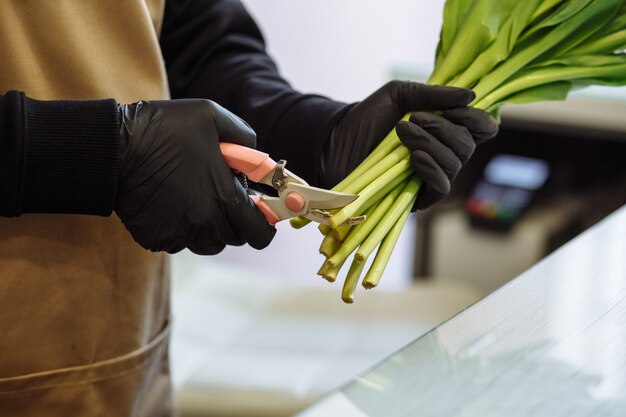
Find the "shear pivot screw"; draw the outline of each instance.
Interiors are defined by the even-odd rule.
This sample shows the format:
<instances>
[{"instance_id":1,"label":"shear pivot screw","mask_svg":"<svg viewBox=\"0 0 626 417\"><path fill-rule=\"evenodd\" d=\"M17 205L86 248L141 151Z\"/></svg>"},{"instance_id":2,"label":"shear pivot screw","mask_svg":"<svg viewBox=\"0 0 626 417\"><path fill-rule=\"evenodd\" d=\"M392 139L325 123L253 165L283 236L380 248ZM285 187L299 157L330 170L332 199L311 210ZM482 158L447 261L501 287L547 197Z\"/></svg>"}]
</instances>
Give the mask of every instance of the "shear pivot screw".
<instances>
[{"instance_id":1,"label":"shear pivot screw","mask_svg":"<svg viewBox=\"0 0 626 417\"><path fill-rule=\"evenodd\" d=\"M291 191L293 192L288 193L284 200L286 207L290 210L294 212L298 212L304 209L306 203L304 198L301 194Z\"/></svg>"}]
</instances>

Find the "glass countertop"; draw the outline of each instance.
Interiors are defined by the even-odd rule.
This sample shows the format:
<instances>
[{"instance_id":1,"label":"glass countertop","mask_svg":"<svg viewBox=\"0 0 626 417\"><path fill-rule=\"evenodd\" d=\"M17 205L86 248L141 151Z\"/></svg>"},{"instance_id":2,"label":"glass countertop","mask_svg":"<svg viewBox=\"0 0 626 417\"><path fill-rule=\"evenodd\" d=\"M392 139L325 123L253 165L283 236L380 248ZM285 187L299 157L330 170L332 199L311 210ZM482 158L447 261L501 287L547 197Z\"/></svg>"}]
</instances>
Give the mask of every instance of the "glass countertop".
<instances>
[{"instance_id":1,"label":"glass countertop","mask_svg":"<svg viewBox=\"0 0 626 417\"><path fill-rule=\"evenodd\" d=\"M626 416L626 206L564 246L506 285L413 342L298 415L298 417L338 416L347 417L405 417L566 416Z\"/></svg>"}]
</instances>

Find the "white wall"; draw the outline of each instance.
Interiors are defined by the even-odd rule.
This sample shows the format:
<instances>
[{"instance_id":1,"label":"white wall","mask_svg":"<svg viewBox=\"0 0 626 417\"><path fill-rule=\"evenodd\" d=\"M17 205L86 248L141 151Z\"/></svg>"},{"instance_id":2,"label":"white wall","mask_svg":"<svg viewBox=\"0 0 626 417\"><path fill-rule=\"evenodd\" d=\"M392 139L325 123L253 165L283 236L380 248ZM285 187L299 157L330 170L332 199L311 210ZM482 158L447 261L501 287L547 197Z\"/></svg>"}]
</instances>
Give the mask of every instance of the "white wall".
<instances>
[{"instance_id":1,"label":"white wall","mask_svg":"<svg viewBox=\"0 0 626 417\"><path fill-rule=\"evenodd\" d=\"M256 18L267 39L268 49L277 62L283 74L297 88L307 92L323 93L339 100L353 101L362 99L387 81L394 66L405 63L427 68L431 68L440 28L444 0L243 0L249 10Z\"/></svg>"}]
</instances>

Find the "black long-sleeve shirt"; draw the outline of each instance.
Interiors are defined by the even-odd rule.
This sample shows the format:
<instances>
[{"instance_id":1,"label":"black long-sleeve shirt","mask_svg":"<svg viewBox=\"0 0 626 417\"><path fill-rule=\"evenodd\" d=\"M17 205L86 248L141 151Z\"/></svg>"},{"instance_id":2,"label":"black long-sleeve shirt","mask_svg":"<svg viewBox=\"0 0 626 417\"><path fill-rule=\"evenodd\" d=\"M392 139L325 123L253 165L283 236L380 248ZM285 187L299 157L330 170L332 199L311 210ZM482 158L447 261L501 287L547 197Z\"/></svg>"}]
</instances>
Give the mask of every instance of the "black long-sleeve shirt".
<instances>
[{"instance_id":1,"label":"black long-sleeve shirt","mask_svg":"<svg viewBox=\"0 0 626 417\"><path fill-rule=\"evenodd\" d=\"M318 183L319 157L333 127L346 108L345 104L317 95L302 94L296 91L281 77L274 62L267 54L263 37L257 25L238 0L167 0L160 42L169 82L172 98L207 98L215 101L246 120L257 133L258 148L278 158L287 159L291 169L313 184ZM0 98L0 216L16 216L27 212L75 213L109 215L113 209L119 164L119 117L117 103L113 100L67 101L39 101L30 99L24 93L10 92Z\"/></svg>"}]
</instances>

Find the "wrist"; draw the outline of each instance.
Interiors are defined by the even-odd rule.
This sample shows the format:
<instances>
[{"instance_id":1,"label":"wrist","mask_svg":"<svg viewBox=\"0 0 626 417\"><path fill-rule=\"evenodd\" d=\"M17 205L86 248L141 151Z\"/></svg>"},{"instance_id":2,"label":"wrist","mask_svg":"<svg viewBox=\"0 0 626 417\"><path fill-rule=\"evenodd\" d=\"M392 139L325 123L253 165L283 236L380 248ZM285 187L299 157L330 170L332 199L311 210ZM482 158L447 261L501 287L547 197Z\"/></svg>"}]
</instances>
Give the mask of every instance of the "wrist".
<instances>
[{"instance_id":1,"label":"wrist","mask_svg":"<svg viewBox=\"0 0 626 417\"><path fill-rule=\"evenodd\" d=\"M111 215L115 195L119 165L119 112L116 100L83 100L41 101L28 98L22 93L12 93L11 99L18 112L14 117L15 122L6 138L8 147L13 160L11 170L12 201L2 207L3 215L18 216L23 213L57 213Z\"/></svg>"}]
</instances>

